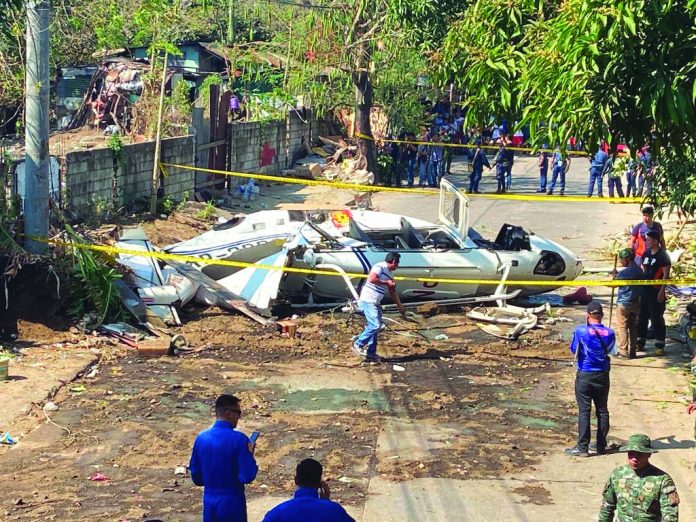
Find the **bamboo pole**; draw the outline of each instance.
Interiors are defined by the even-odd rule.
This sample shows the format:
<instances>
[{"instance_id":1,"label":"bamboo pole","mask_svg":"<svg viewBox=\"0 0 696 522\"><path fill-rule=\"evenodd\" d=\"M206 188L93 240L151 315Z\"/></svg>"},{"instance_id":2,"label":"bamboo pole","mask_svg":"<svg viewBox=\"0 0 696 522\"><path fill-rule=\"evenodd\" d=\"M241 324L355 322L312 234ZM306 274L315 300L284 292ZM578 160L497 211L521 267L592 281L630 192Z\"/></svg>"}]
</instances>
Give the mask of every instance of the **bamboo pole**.
<instances>
[{"instance_id":1,"label":"bamboo pole","mask_svg":"<svg viewBox=\"0 0 696 522\"><path fill-rule=\"evenodd\" d=\"M154 217L157 212L157 195L159 184L159 165L160 157L161 135L161 130L163 110L168 59L168 52L165 51L162 76L160 91L157 126L155 142L155 147L153 167L151 193L150 212Z\"/></svg>"},{"instance_id":2,"label":"bamboo pole","mask_svg":"<svg viewBox=\"0 0 696 522\"><path fill-rule=\"evenodd\" d=\"M614 302L615 290L616 287L612 286L611 293L610 309L609 318L609 322L607 326L611 328L613 313ZM611 273L615 274L616 272L618 260L618 254L614 254L614 263L613 272Z\"/></svg>"}]
</instances>

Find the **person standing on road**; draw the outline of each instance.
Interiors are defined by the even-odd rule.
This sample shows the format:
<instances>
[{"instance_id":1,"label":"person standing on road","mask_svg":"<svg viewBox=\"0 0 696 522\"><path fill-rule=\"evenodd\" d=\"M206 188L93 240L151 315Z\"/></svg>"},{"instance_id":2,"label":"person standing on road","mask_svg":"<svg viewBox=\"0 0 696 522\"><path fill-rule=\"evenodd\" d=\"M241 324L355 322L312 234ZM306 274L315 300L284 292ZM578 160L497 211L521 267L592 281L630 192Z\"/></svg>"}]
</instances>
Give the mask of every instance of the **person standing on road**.
<instances>
[{"instance_id":1,"label":"person standing on road","mask_svg":"<svg viewBox=\"0 0 696 522\"><path fill-rule=\"evenodd\" d=\"M352 349L355 354L369 362L381 362L377 352L378 335L382 327L382 308L380 303L387 291L403 316L404 309L396 290L396 284L392 273L399 267L400 254L390 251L386 256L384 262L376 263L371 269L366 282L361 291L358 304L359 308L363 311L365 318L365 327L363 331L354 341Z\"/></svg>"},{"instance_id":2,"label":"person standing on road","mask_svg":"<svg viewBox=\"0 0 696 522\"><path fill-rule=\"evenodd\" d=\"M663 226L658 222L653 220L654 212L654 208L648 205L642 209L643 221L633 227L629 241L629 247L633 249L636 255L635 259L636 265L641 265L643 255L646 249L646 236L649 231L656 231L659 235L660 247L665 247Z\"/></svg>"},{"instance_id":3,"label":"person standing on road","mask_svg":"<svg viewBox=\"0 0 696 522\"><path fill-rule=\"evenodd\" d=\"M423 132L419 139L420 142L417 148L417 156L419 168L419 187L425 187L428 181L429 165L429 160L430 152L429 147L426 143L428 140L428 136L427 132Z\"/></svg>"},{"instance_id":4,"label":"person standing on road","mask_svg":"<svg viewBox=\"0 0 696 522\"><path fill-rule=\"evenodd\" d=\"M618 195L618 197L623 198L624 194L622 186L622 178L626 170L626 166L627 162L625 157L618 153L610 157L605 168L605 171L608 177L607 181L609 196L610 198L614 198L615 190Z\"/></svg>"},{"instance_id":5,"label":"person standing on road","mask_svg":"<svg viewBox=\"0 0 696 522\"><path fill-rule=\"evenodd\" d=\"M432 137L433 145L430 146L430 163L428 185L432 188L438 187L440 176L440 171L442 164L443 147L439 145L440 139L439 134Z\"/></svg>"},{"instance_id":6,"label":"person standing on road","mask_svg":"<svg viewBox=\"0 0 696 522\"><path fill-rule=\"evenodd\" d=\"M635 285L618 286L617 309L617 327L619 351L620 356L631 359L635 358L638 346L637 339L637 320L640 309L640 299L642 292L642 287ZM634 262L635 253L629 248L623 248L618 254L623 269L615 275L615 280L640 280L644 279L644 273Z\"/></svg>"},{"instance_id":7,"label":"person standing on road","mask_svg":"<svg viewBox=\"0 0 696 522\"><path fill-rule=\"evenodd\" d=\"M200 433L195 440L189 466L191 477L195 485L204 487L203 500L203 522L247 522L245 490L245 484L251 483L256 477L259 468L254 458L255 444L251 444L248 437L235 429L242 415L239 399L232 395L223 394L218 397L215 404L216 421L211 428Z\"/></svg>"},{"instance_id":8,"label":"person standing on road","mask_svg":"<svg viewBox=\"0 0 696 522\"><path fill-rule=\"evenodd\" d=\"M588 303L586 325L577 326L569 349L576 356L577 370L575 385L575 394L578 407L578 438L575 446L564 451L567 456L587 457L591 436L590 417L593 402L597 419L596 450L599 455L606 453L609 424L608 398L610 386L610 362L609 355L615 353L615 335L612 329L601 324L603 316L602 304L595 300Z\"/></svg>"},{"instance_id":9,"label":"person standing on road","mask_svg":"<svg viewBox=\"0 0 696 522\"><path fill-rule=\"evenodd\" d=\"M417 160L417 146L413 143L405 144L404 156L407 179L407 187L412 188L414 184L414 180L415 168ZM412 133L406 133L406 139L411 142L415 141L415 135Z\"/></svg>"},{"instance_id":10,"label":"person standing on road","mask_svg":"<svg viewBox=\"0 0 696 522\"><path fill-rule=\"evenodd\" d=\"M560 176L560 196L564 195L566 179L566 175L569 170L571 163L571 157L565 152L561 152L560 147L556 146L552 159L552 178L547 195L553 195L557 180Z\"/></svg>"},{"instance_id":11,"label":"person standing on road","mask_svg":"<svg viewBox=\"0 0 696 522\"><path fill-rule=\"evenodd\" d=\"M631 197L632 193L634 198L638 196L637 181L641 163L637 154L633 157L631 157L631 153L628 149L627 154L628 159L626 169L626 197Z\"/></svg>"},{"instance_id":12,"label":"person standing on road","mask_svg":"<svg viewBox=\"0 0 696 522\"><path fill-rule=\"evenodd\" d=\"M484 164L489 170L491 167L486 154L482 149L480 140L476 140L476 147L471 161L472 169L470 176L470 181L467 193L480 193L479 188L479 184L483 174L483 170Z\"/></svg>"},{"instance_id":13,"label":"person standing on road","mask_svg":"<svg viewBox=\"0 0 696 522\"><path fill-rule=\"evenodd\" d=\"M266 513L262 522L355 522L340 504L330 500L330 491L327 483L322 480L323 467L317 460L309 458L300 462L296 468L295 483L298 487L292 499L282 503Z\"/></svg>"},{"instance_id":14,"label":"person standing on road","mask_svg":"<svg viewBox=\"0 0 696 522\"><path fill-rule=\"evenodd\" d=\"M654 166L649 146L647 145L637 152L641 162L641 167L638 179L638 196L642 198L644 186L646 189L646 197L649 198L652 192L652 177L654 170Z\"/></svg>"},{"instance_id":15,"label":"person standing on road","mask_svg":"<svg viewBox=\"0 0 696 522\"><path fill-rule=\"evenodd\" d=\"M514 151L509 148L506 148L507 160L507 164L505 168L506 172L506 190L509 191L511 190L512 174L512 169L514 162Z\"/></svg>"},{"instance_id":16,"label":"person standing on road","mask_svg":"<svg viewBox=\"0 0 696 522\"><path fill-rule=\"evenodd\" d=\"M493 166L496 168L496 173L497 187L496 194L506 193L506 177L509 165L509 157L505 142L501 142L500 147L495 157Z\"/></svg>"},{"instance_id":17,"label":"person standing on road","mask_svg":"<svg viewBox=\"0 0 696 522\"><path fill-rule=\"evenodd\" d=\"M539 187L536 192L538 193L542 193L546 192L547 181L548 177L549 155L544 149L539 156L538 163L540 175L540 182Z\"/></svg>"},{"instance_id":18,"label":"person standing on road","mask_svg":"<svg viewBox=\"0 0 696 522\"><path fill-rule=\"evenodd\" d=\"M644 351L646 343L648 322L649 320L654 329L655 347L655 355L664 355L666 332L664 314L666 307L666 286L659 284L652 286L644 286L642 295L637 328L638 337L637 342L640 351ZM671 259L667 253L660 245L660 234L653 229L646 234L646 250L643 254L641 264L644 274L644 278L656 280L669 279L671 267Z\"/></svg>"},{"instance_id":19,"label":"person standing on road","mask_svg":"<svg viewBox=\"0 0 696 522\"><path fill-rule=\"evenodd\" d=\"M606 170L607 163L609 160L609 155L600 147L595 154L590 160L589 181L587 197L592 197L595 183L597 186L597 193L598 197L603 198L602 182L604 174Z\"/></svg>"},{"instance_id":20,"label":"person standing on road","mask_svg":"<svg viewBox=\"0 0 696 522\"><path fill-rule=\"evenodd\" d=\"M679 518L679 507L680 500L673 480L670 475L649 463L650 455L657 452L652 447L650 438L643 434L635 434L630 436L626 444L619 449L623 452L628 452L628 463L613 470L604 488L598 522L613 522L615 518L619 522L677 522Z\"/></svg>"}]
</instances>

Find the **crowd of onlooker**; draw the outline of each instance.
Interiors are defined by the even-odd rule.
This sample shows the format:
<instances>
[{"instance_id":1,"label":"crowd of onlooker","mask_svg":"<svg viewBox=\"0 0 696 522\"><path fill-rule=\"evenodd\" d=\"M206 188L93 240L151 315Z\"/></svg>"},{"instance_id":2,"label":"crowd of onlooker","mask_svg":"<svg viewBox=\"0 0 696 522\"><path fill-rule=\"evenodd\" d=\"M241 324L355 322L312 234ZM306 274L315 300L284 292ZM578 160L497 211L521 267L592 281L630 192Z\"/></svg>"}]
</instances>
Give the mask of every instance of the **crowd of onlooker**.
<instances>
[{"instance_id":1,"label":"crowd of onlooker","mask_svg":"<svg viewBox=\"0 0 696 522\"><path fill-rule=\"evenodd\" d=\"M379 180L388 186L407 187L438 187L442 178L450 173L453 156L464 156L467 162L469 174L468 193L480 193L479 186L484 167L495 171L497 186L496 193L504 193L512 188L512 173L516 147L523 147L529 138L525 127L511 134L507 120L503 117L500 122L483 127L464 127L464 117L459 109L453 112L437 111L437 105L430 115L430 124L417 135L412 132L404 132L395 137L390 135L385 141L381 152L390 159ZM590 181L587 195L591 197L596 185L599 197L603 197L602 183L606 175L609 197L639 197L651 194L651 180L655 167L649 147L640 147L633 155L626 145L620 144L613 151L603 140L596 153L590 156ZM544 146L538 157L540 180L537 192L553 195L557 184L559 188L559 195L564 195L566 178L571 162L571 153L585 151L585 143L571 136L563 148L556 146L553 151ZM497 146L492 164L488 157L492 146Z\"/></svg>"}]
</instances>

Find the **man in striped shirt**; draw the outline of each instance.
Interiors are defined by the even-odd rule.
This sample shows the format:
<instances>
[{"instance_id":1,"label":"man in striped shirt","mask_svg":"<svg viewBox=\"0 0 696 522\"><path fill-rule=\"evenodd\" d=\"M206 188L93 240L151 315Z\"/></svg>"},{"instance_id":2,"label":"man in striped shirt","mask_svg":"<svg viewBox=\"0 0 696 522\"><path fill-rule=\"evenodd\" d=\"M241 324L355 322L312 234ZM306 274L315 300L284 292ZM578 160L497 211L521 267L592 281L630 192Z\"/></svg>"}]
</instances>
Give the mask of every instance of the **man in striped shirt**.
<instances>
[{"instance_id":1,"label":"man in striped shirt","mask_svg":"<svg viewBox=\"0 0 696 522\"><path fill-rule=\"evenodd\" d=\"M387 292L399 308L400 312L404 314L404 309L396 291L396 284L391 273L399 267L400 254L390 251L386 256L384 262L376 263L371 269L366 283L363 287L359 298L358 305L364 314L366 323L363 331L355 340L352 347L353 353L369 362L379 363L380 359L377 355L377 346L378 336L382 326L382 315L381 300Z\"/></svg>"}]
</instances>

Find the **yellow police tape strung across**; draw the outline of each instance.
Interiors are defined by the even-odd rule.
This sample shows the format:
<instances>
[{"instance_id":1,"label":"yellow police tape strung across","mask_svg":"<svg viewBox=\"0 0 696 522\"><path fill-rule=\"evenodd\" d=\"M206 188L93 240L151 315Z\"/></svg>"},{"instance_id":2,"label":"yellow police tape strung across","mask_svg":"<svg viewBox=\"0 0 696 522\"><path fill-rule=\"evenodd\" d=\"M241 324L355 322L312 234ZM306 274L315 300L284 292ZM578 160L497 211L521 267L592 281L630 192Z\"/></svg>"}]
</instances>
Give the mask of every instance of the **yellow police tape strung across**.
<instances>
[{"instance_id":1,"label":"yellow police tape strung across","mask_svg":"<svg viewBox=\"0 0 696 522\"><path fill-rule=\"evenodd\" d=\"M403 140L380 138L380 141L391 143L423 145L431 145L456 148L477 148L476 144L462 144L443 142L431 142L423 141ZM510 146L506 144L506 149L514 151L527 152L531 154L535 154L541 152L554 152L556 151L546 148L535 149L531 148ZM567 155L584 156L589 156L588 152L582 151L565 151ZM359 132L355 132L354 136L376 142L377 139ZM496 149L500 147L500 144L485 145L481 144L480 147L486 149Z\"/></svg>"},{"instance_id":2,"label":"yellow police tape strung across","mask_svg":"<svg viewBox=\"0 0 696 522\"><path fill-rule=\"evenodd\" d=\"M258 269L280 271L290 273L321 275L336 277L343 277L343 275L333 271L264 265L238 261L204 258L193 256L174 254L158 251L144 251L118 248L105 245L97 245L76 243L52 239L50 240L33 236L23 236L29 239L63 247L97 251L115 255L120 254L147 257L158 259L165 261L170 260L198 264L227 266L239 268L245 268L252 267ZM534 280L505 280L505 286L533 286L538 287L549 286L556 287L560 286L577 287L583 286L592 287L614 287L631 285L642 286L656 285L656 280L608 280L604 281L590 280L559 281L555 280L542 281ZM413 281L425 283L472 284L492 285L498 282L494 280L440 278L397 276L393 278L398 281ZM670 279L658 281L661 285L682 286L696 286L696 279ZM345 275L351 278L359 278L366 279L370 274L345 272Z\"/></svg>"},{"instance_id":3,"label":"yellow police tape strung across","mask_svg":"<svg viewBox=\"0 0 696 522\"><path fill-rule=\"evenodd\" d=\"M328 186L334 188L365 192L392 192L436 196L440 195L438 189L388 187L354 184L342 182L335 182L324 180L293 178L256 173L229 171L220 170L176 164L159 163L160 168L166 173L165 167L182 169L221 175L284 183L314 186ZM620 204L635 203L639 204L644 201L640 198L591 198L584 196L564 196L521 194L514 194L508 193L502 194L484 193L482 194L467 194L467 198L475 198L499 200L528 201L556 201L590 203L616 203Z\"/></svg>"}]
</instances>

